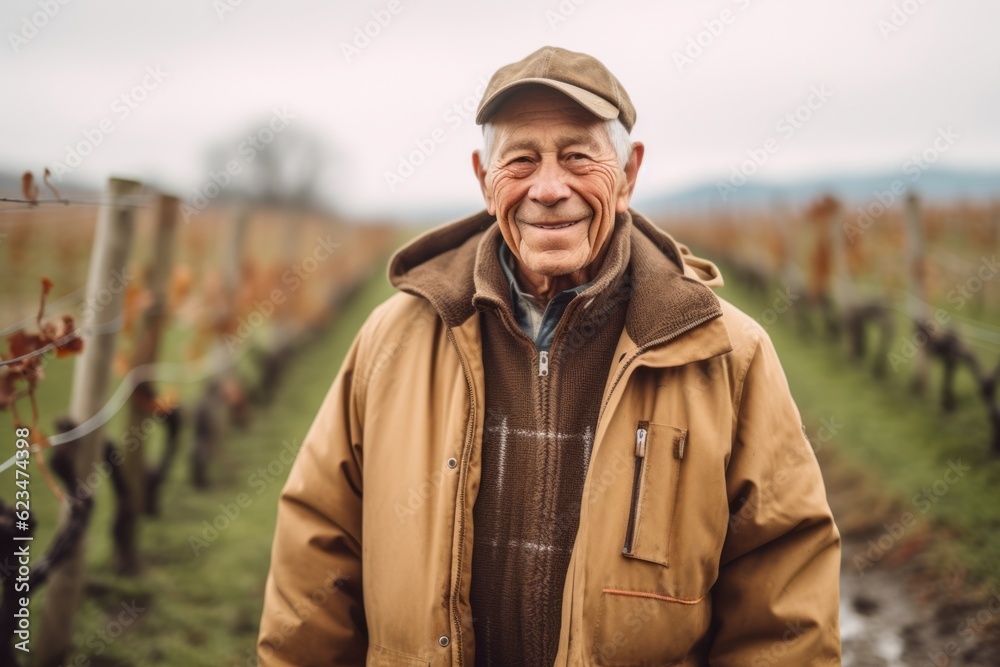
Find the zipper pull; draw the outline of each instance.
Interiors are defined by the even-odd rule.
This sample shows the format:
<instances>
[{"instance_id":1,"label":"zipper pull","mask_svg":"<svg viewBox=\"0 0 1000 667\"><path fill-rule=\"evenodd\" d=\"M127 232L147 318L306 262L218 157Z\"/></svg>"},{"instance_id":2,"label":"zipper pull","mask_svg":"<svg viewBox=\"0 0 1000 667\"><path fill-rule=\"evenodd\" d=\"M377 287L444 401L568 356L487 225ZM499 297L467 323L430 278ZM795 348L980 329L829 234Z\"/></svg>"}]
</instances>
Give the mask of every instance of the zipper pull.
<instances>
[{"instance_id":1,"label":"zipper pull","mask_svg":"<svg viewBox=\"0 0 1000 667\"><path fill-rule=\"evenodd\" d=\"M548 359L549 353L546 351L539 351L539 369L538 376L548 376Z\"/></svg>"},{"instance_id":2,"label":"zipper pull","mask_svg":"<svg viewBox=\"0 0 1000 667\"><path fill-rule=\"evenodd\" d=\"M686 433L681 433L677 438L675 442L675 458L679 460L683 460L685 452L686 437Z\"/></svg>"},{"instance_id":3,"label":"zipper pull","mask_svg":"<svg viewBox=\"0 0 1000 667\"><path fill-rule=\"evenodd\" d=\"M648 422L640 422L636 432L635 449L635 454L636 458L642 458L645 456L646 448L647 430Z\"/></svg>"}]
</instances>

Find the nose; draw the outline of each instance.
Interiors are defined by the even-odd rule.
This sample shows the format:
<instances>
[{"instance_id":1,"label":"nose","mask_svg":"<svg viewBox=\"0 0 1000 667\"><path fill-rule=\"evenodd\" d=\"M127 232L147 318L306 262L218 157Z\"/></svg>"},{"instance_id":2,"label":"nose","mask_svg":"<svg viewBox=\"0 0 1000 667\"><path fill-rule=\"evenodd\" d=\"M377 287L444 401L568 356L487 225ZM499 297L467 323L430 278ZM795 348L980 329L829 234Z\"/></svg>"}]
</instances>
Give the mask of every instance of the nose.
<instances>
[{"instance_id":1,"label":"nose","mask_svg":"<svg viewBox=\"0 0 1000 667\"><path fill-rule=\"evenodd\" d=\"M532 176L533 181L529 190L528 195L532 200L546 207L554 206L567 199L571 196L571 190L565 181L565 173L556 160L543 160Z\"/></svg>"}]
</instances>

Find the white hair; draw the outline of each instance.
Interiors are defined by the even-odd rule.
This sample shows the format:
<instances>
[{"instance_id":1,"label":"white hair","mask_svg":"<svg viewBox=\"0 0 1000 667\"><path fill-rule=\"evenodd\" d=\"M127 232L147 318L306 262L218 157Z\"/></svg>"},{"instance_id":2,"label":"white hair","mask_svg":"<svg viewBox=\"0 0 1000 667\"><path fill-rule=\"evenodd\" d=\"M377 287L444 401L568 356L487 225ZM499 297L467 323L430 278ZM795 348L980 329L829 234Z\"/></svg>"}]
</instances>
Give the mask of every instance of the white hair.
<instances>
[{"instance_id":1,"label":"white hair","mask_svg":"<svg viewBox=\"0 0 1000 667\"><path fill-rule=\"evenodd\" d=\"M632 146L629 132L618 118L604 121L604 126L608 137L614 151L620 168L624 169L632 153ZM480 153L480 162L484 168L488 168L494 146L496 133L496 126L490 122L485 122L483 126L483 148Z\"/></svg>"}]
</instances>

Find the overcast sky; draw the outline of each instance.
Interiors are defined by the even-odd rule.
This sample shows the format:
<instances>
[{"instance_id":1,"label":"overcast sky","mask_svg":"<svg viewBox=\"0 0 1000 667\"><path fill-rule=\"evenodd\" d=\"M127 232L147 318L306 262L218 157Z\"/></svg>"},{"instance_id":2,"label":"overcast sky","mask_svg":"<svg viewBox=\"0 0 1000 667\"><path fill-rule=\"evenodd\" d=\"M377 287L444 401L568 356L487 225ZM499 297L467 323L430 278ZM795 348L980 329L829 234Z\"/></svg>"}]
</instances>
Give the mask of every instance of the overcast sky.
<instances>
[{"instance_id":1,"label":"overcast sky","mask_svg":"<svg viewBox=\"0 0 1000 667\"><path fill-rule=\"evenodd\" d=\"M327 157L322 192L353 212L414 211L427 207L480 207L481 201L468 158L481 139L472 109L492 71L548 43L590 53L608 65L629 91L639 114L633 136L648 146L638 188L646 194L724 177L770 139L771 152L752 178L780 180L831 172L901 170L909 156L930 149L942 129L957 136L939 156L939 166L1000 167L1000 4L994 0L729 0L654 2L595 0L518 0L492 3L425 0L374 0L348 3L301 0L169 0L138 2L87 0L4 0L0 15L0 69L5 97L0 108L0 170L18 171L68 163L68 148L101 139L65 176L98 184L114 173L157 183L188 199L207 182L210 146L244 165L252 151L239 138L283 123L315 138ZM420 163L410 175L400 159ZM782 120L797 112L801 121Z\"/></svg>"}]
</instances>

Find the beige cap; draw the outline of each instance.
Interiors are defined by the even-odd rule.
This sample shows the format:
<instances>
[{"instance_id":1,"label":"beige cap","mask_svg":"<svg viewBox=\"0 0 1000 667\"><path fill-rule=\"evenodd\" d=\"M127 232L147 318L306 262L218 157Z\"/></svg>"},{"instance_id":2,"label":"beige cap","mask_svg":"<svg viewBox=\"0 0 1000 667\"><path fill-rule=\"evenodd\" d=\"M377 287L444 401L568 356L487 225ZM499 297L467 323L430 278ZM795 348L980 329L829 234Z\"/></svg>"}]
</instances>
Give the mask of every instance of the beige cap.
<instances>
[{"instance_id":1,"label":"beige cap","mask_svg":"<svg viewBox=\"0 0 1000 667\"><path fill-rule=\"evenodd\" d=\"M520 61L502 67L491 77L477 112L476 123L481 125L497 112L516 87L528 84L541 84L560 91L599 117L607 120L619 118L628 131L632 131L636 118L636 113L628 94L615 76L597 59L586 54L569 51L558 47L545 46Z\"/></svg>"}]
</instances>

